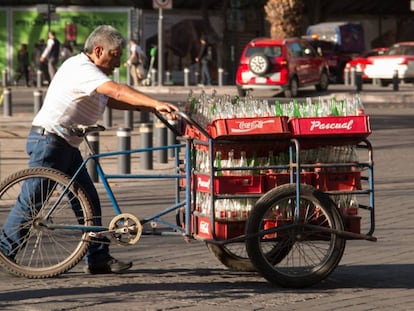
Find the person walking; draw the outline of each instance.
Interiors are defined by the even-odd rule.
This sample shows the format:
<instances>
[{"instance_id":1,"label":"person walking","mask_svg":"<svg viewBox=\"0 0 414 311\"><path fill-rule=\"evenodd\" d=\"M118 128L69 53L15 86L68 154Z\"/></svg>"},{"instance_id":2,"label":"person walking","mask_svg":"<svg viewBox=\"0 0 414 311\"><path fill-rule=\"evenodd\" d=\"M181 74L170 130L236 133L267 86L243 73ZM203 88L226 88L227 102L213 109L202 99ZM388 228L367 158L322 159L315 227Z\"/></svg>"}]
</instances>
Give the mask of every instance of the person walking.
<instances>
[{"instance_id":1,"label":"person walking","mask_svg":"<svg viewBox=\"0 0 414 311\"><path fill-rule=\"evenodd\" d=\"M17 60L18 66L17 70L18 74L15 80L15 84L18 84L21 78L24 76L26 86L29 87L30 85L29 74L30 70L30 66L28 49L28 45L24 43L22 43L17 55Z\"/></svg>"},{"instance_id":2,"label":"person walking","mask_svg":"<svg viewBox=\"0 0 414 311\"><path fill-rule=\"evenodd\" d=\"M47 64L45 60L41 61L41 56L46 46L45 40L44 39L40 39L35 45L33 50L32 53L32 62L35 64L36 70L40 70L42 74L41 77L42 80L41 83L46 81L50 82L49 72L48 74Z\"/></svg>"},{"instance_id":3,"label":"person walking","mask_svg":"<svg viewBox=\"0 0 414 311\"><path fill-rule=\"evenodd\" d=\"M42 62L46 60L47 60L48 66L48 71L50 80L49 83L53 78L56 73L57 69L57 64L59 59L60 49L60 42L56 37L55 33L53 31L49 31L48 36L46 47L41 56L40 61Z\"/></svg>"},{"instance_id":4,"label":"person walking","mask_svg":"<svg viewBox=\"0 0 414 311\"><path fill-rule=\"evenodd\" d=\"M29 156L29 167L47 167L54 168L72 177L83 161L79 146L82 141L81 137L71 136L68 128L76 124L89 125L95 124L102 116L106 107L123 110L136 110L161 113L170 119L175 119L173 112L179 110L175 105L152 98L127 85L118 83L109 78L115 68L120 66L122 52L125 47L126 42L118 30L108 25L100 25L87 38L82 52L69 58L61 65L49 86L43 105L32 121L32 126L28 136L26 148ZM23 229L26 221L25 214L29 215L33 212L29 208L21 204L18 199L0 231L0 251L9 258L14 258L24 242L27 231ZM85 272L93 274L114 273L121 273L128 269L132 266L132 262L124 262L111 257L109 250L109 238L95 238L90 244L85 258L86 262ZM81 185L93 203L94 225L101 226L101 208L98 193L85 167L83 167L76 181ZM40 196L41 190L30 184L27 189L32 189L34 198Z\"/></svg>"},{"instance_id":5,"label":"person walking","mask_svg":"<svg viewBox=\"0 0 414 311\"><path fill-rule=\"evenodd\" d=\"M211 51L208 50L211 49L211 48L206 39L203 35L200 38L200 49L198 57L195 59L197 63L201 63L201 84L203 85L207 84L208 85L212 85L211 78L209 64L209 63L211 59Z\"/></svg>"},{"instance_id":6,"label":"person walking","mask_svg":"<svg viewBox=\"0 0 414 311\"><path fill-rule=\"evenodd\" d=\"M138 86L142 83L141 82L145 77L145 72L144 63L146 59L145 53L144 52L134 39L130 39L129 43L130 49L130 53L129 57L127 61L124 65L130 67L130 73L133 80L133 86Z\"/></svg>"}]
</instances>

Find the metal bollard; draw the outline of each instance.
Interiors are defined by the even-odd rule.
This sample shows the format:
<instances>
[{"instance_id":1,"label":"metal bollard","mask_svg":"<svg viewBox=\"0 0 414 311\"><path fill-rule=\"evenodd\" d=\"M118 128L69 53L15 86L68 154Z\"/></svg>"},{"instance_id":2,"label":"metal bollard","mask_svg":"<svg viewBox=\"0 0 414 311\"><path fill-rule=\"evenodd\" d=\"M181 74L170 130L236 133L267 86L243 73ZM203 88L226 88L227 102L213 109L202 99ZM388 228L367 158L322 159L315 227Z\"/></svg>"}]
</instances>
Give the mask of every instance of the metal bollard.
<instances>
[{"instance_id":1,"label":"metal bollard","mask_svg":"<svg viewBox=\"0 0 414 311\"><path fill-rule=\"evenodd\" d=\"M42 72L41 70L37 70L36 73L36 86L37 88L41 88L43 83L42 78Z\"/></svg>"},{"instance_id":2,"label":"metal bollard","mask_svg":"<svg viewBox=\"0 0 414 311\"><path fill-rule=\"evenodd\" d=\"M94 153L99 153L99 132L94 132L87 135L87 138ZM96 167L95 161L91 159L86 163L86 167L89 175L93 182L98 182L99 180Z\"/></svg>"},{"instance_id":3,"label":"metal bollard","mask_svg":"<svg viewBox=\"0 0 414 311\"><path fill-rule=\"evenodd\" d=\"M223 75L224 71L223 68L219 68L218 71L218 84L219 86L223 86Z\"/></svg>"},{"instance_id":4,"label":"metal bollard","mask_svg":"<svg viewBox=\"0 0 414 311\"><path fill-rule=\"evenodd\" d=\"M112 127L112 109L108 107L106 107L104 113L103 117L104 121L105 128L106 127Z\"/></svg>"},{"instance_id":5,"label":"metal bollard","mask_svg":"<svg viewBox=\"0 0 414 311\"><path fill-rule=\"evenodd\" d=\"M117 132L118 142L118 150L121 151L129 151L131 148L131 129L129 128L119 128ZM119 155L118 160L118 173L121 174L130 174L131 172L131 154L129 153L125 153L127 154L123 154Z\"/></svg>"},{"instance_id":6,"label":"metal bollard","mask_svg":"<svg viewBox=\"0 0 414 311\"><path fill-rule=\"evenodd\" d=\"M156 86L157 84L157 79L156 81L157 74L157 70L153 68L152 70L151 68L151 86Z\"/></svg>"},{"instance_id":7,"label":"metal bollard","mask_svg":"<svg viewBox=\"0 0 414 311\"><path fill-rule=\"evenodd\" d=\"M344 83L345 85L349 85L350 83L349 84L350 80L349 82L350 76L349 78L350 74L350 66L348 65L346 65L344 69Z\"/></svg>"},{"instance_id":8,"label":"metal bollard","mask_svg":"<svg viewBox=\"0 0 414 311\"><path fill-rule=\"evenodd\" d=\"M173 85L172 76L170 71L166 71L165 76L166 76L164 84L167 85Z\"/></svg>"},{"instance_id":9,"label":"metal bollard","mask_svg":"<svg viewBox=\"0 0 414 311\"><path fill-rule=\"evenodd\" d=\"M124 127L127 128L133 129L133 111L127 110L125 111L124 112Z\"/></svg>"},{"instance_id":10,"label":"metal bollard","mask_svg":"<svg viewBox=\"0 0 414 311\"><path fill-rule=\"evenodd\" d=\"M115 82L119 83L120 81L120 73L119 68L115 68L113 72L113 78Z\"/></svg>"},{"instance_id":11,"label":"metal bollard","mask_svg":"<svg viewBox=\"0 0 414 311\"><path fill-rule=\"evenodd\" d=\"M34 113L37 114L41 108L42 107L43 99L43 91L41 90L36 90L33 92L34 100Z\"/></svg>"},{"instance_id":12,"label":"metal bollard","mask_svg":"<svg viewBox=\"0 0 414 311\"><path fill-rule=\"evenodd\" d=\"M166 125L162 122L159 121L155 123L156 137L156 139L158 147L167 146L167 129ZM166 149L162 149L157 151L158 158L158 163L168 163L168 150Z\"/></svg>"},{"instance_id":13,"label":"metal bollard","mask_svg":"<svg viewBox=\"0 0 414 311\"><path fill-rule=\"evenodd\" d=\"M190 70L188 68L184 68L184 85L185 87L189 86L189 76Z\"/></svg>"},{"instance_id":14,"label":"metal bollard","mask_svg":"<svg viewBox=\"0 0 414 311\"><path fill-rule=\"evenodd\" d=\"M399 89L399 83L398 70L395 70L394 73L393 77L392 77L393 91L398 91Z\"/></svg>"},{"instance_id":15,"label":"metal bollard","mask_svg":"<svg viewBox=\"0 0 414 311\"><path fill-rule=\"evenodd\" d=\"M3 91L3 115L6 116L12 116L12 96L11 89L9 88L5 88Z\"/></svg>"},{"instance_id":16,"label":"metal bollard","mask_svg":"<svg viewBox=\"0 0 414 311\"><path fill-rule=\"evenodd\" d=\"M358 65L356 69L355 81L356 87L356 91L358 92L362 91L362 70L360 66Z\"/></svg>"},{"instance_id":17,"label":"metal bollard","mask_svg":"<svg viewBox=\"0 0 414 311\"><path fill-rule=\"evenodd\" d=\"M195 78L195 84L198 85L200 80L199 77L200 79L200 74L197 70L194 74Z\"/></svg>"},{"instance_id":18,"label":"metal bollard","mask_svg":"<svg viewBox=\"0 0 414 311\"><path fill-rule=\"evenodd\" d=\"M8 73L7 69L3 69L2 74L2 85L3 87L7 87L8 85Z\"/></svg>"},{"instance_id":19,"label":"metal bollard","mask_svg":"<svg viewBox=\"0 0 414 311\"><path fill-rule=\"evenodd\" d=\"M138 111L138 115L137 118L139 123L146 123L150 122L150 113L145 111Z\"/></svg>"},{"instance_id":20,"label":"metal bollard","mask_svg":"<svg viewBox=\"0 0 414 311\"><path fill-rule=\"evenodd\" d=\"M167 136L168 144L169 146L174 145L177 143L176 135L173 131L169 130L168 131ZM177 121L175 120L168 120L168 121L172 127L176 128L177 126ZM169 152L169 157L171 157L171 158L175 156L174 149L170 148L168 154Z\"/></svg>"},{"instance_id":21,"label":"metal bollard","mask_svg":"<svg viewBox=\"0 0 414 311\"><path fill-rule=\"evenodd\" d=\"M356 74L355 67L351 67L351 79L350 84L351 86L355 86L355 76Z\"/></svg>"},{"instance_id":22,"label":"metal bollard","mask_svg":"<svg viewBox=\"0 0 414 311\"><path fill-rule=\"evenodd\" d=\"M141 125L139 129L140 134L141 148L143 149L152 148L153 146L152 142L153 136L153 131L152 126L150 123L141 124ZM153 154L152 150L148 150L150 151L140 153L141 157L141 169L145 169L148 170L153 168L153 162L152 160Z\"/></svg>"}]
</instances>

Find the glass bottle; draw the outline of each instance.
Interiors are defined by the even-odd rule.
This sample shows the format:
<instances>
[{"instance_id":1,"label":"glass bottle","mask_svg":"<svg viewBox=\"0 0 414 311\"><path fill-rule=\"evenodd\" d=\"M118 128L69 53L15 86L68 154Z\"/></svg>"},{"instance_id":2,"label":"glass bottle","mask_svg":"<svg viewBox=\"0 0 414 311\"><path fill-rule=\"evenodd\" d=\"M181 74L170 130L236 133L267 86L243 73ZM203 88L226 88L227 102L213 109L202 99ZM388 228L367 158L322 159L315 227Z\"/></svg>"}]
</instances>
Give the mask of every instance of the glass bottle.
<instances>
[{"instance_id":1,"label":"glass bottle","mask_svg":"<svg viewBox=\"0 0 414 311\"><path fill-rule=\"evenodd\" d=\"M234 151L233 149L228 152L228 158L225 167L228 168L233 168L235 166L234 157ZM225 175L229 176L234 174L233 171L229 170L225 170L227 171L224 171L224 175Z\"/></svg>"},{"instance_id":2,"label":"glass bottle","mask_svg":"<svg viewBox=\"0 0 414 311\"><path fill-rule=\"evenodd\" d=\"M214 167L217 169L221 169L222 167L222 158L221 151L216 151L216 153L214 161ZM221 176L223 175L223 171L221 170L219 170L215 172L216 177L217 176Z\"/></svg>"},{"instance_id":3,"label":"glass bottle","mask_svg":"<svg viewBox=\"0 0 414 311\"><path fill-rule=\"evenodd\" d=\"M248 166L246 153L245 151L241 151L240 154L239 167L243 168ZM237 172L237 175L247 175L248 173L248 171L246 170L241 170Z\"/></svg>"}]
</instances>

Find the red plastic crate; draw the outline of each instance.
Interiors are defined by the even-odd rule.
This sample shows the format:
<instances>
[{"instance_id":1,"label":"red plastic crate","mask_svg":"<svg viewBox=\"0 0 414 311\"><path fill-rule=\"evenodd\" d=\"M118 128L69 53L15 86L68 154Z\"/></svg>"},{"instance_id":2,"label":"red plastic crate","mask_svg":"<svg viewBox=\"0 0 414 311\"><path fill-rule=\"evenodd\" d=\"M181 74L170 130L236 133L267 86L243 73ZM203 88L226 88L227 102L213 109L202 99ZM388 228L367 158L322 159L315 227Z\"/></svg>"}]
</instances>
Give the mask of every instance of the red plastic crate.
<instances>
[{"instance_id":1,"label":"red plastic crate","mask_svg":"<svg viewBox=\"0 0 414 311\"><path fill-rule=\"evenodd\" d=\"M265 176L265 192L266 192L276 187L281 185L290 183L290 174L288 173L279 173L275 174L269 174ZM304 173L300 173L300 182L306 184L313 185L314 183L314 173L312 172L302 172ZM294 175L294 182L296 182L296 172Z\"/></svg>"},{"instance_id":2,"label":"red plastic crate","mask_svg":"<svg viewBox=\"0 0 414 311\"><path fill-rule=\"evenodd\" d=\"M264 230L267 230L272 228L276 228L279 226L287 224L292 223L292 220L290 219L264 219ZM278 232L271 233L264 235L264 238L269 238L267 239L275 238L279 237L280 238L287 235L286 230L285 232L281 232L277 233Z\"/></svg>"},{"instance_id":3,"label":"red plastic crate","mask_svg":"<svg viewBox=\"0 0 414 311\"><path fill-rule=\"evenodd\" d=\"M315 187L323 191L353 190L359 190L362 188L361 183L361 172L355 171L357 172L332 172L326 171L328 172L319 172L315 173Z\"/></svg>"},{"instance_id":4,"label":"red plastic crate","mask_svg":"<svg viewBox=\"0 0 414 311\"><path fill-rule=\"evenodd\" d=\"M291 135L288 125L288 117L284 116L279 117L266 117L246 118L220 119L214 120L211 124L207 125L206 130L213 139L248 139L254 136L269 136L277 138L289 138ZM203 140L208 140L197 128L187 124L185 134L193 138Z\"/></svg>"},{"instance_id":5,"label":"red plastic crate","mask_svg":"<svg viewBox=\"0 0 414 311\"><path fill-rule=\"evenodd\" d=\"M343 217L344 221L345 230L350 232L357 233L357 234L361 233L361 216L351 215L353 216L351 216L348 215Z\"/></svg>"},{"instance_id":6,"label":"red plastic crate","mask_svg":"<svg viewBox=\"0 0 414 311\"><path fill-rule=\"evenodd\" d=\"M245 227L246 221L225 221L227 222L219 221L215 221L215 230L216 238L220 240L224 240L242 235L245 233ZM209 239L213 239L212 232L211 219L206 217L197 217L197 224L196 233L199 237Z\"/></svg>"},{"instance_id":7,"label":"red plastic crate","mask_svg":"<svg viewBox=\"0 0 414 311\"><path fill-rule=\"evenodd\" d=\"M262 175L247 175L245 176L218 176L214 177L214 184L215 194L249 194L247 193L259 194L264 193L264 180ZM202 175L198 175L196 178L196 190L202 192L210 192L211 186L211 181L210 177Z\"/></svg>"},{"instance_id":8,"label":"red plastic crate","mask_svg":"<svg viewBox=\"0 0 414 311\"><path fill-rule=\"evenodd\" d=\"M320 117L296 118L289 119L289 126L292 133L293 137L309 138L314 137L321 138L325 138L341 136L354 137L366 137L371 134L369 116L364 115L360 116L342 116Z\"/></svg>"}]
</instances>

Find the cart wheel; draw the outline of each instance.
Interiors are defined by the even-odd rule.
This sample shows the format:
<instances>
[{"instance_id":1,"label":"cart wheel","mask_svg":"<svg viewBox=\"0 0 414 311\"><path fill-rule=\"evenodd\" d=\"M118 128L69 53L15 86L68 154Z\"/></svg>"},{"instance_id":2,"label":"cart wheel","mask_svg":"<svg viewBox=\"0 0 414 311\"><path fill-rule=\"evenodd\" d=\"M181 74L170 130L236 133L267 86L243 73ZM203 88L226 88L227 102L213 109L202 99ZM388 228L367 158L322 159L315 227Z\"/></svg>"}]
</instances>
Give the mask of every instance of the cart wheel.
<instances>
[{"instance_id":1,"label":"cart wheel","mask_svg":"<svg viewBox=\"0 0 414 311\"><path fill-rule=\"evenodd\" d=\"M341 216L328 195L308 185L300 185L300 211L299 220L296 210L296 184L286 184L271 190L258 200L247 222L247 231L246 250L253 264L261 275L270 282L283 287L298 288L308 287L319 282L324 279L334 270L341 260L344 251L346 240L328 230L337 230L342 231L344 227Z\"/></svg>"},{"instance_id":2,"label":"cart wheel","mask_svg":"<svg viewBox=\"0 0 414 311\"><path fill-rule=\"evenodd\" d=\"M241 272L251 272L256 271L246 251L245 243L232 243L225 245L219 245L205 242L208 248L221 263L230 269L234 271Z\"/></svg>"}]
</instances>

